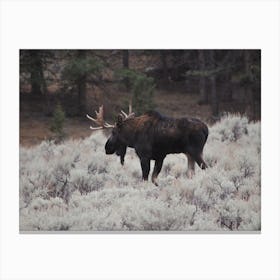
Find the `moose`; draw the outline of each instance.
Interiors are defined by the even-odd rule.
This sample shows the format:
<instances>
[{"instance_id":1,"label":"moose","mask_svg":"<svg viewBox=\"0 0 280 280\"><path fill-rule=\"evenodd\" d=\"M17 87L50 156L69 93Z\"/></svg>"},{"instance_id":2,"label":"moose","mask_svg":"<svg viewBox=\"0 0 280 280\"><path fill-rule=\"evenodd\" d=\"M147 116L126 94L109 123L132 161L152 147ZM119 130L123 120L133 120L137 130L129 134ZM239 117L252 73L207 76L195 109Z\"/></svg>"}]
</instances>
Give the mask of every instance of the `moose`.
<instances>
[{"instance_id":1,"label":"moose","mask_svg":"<svg viewBox=\"0 0 280 280\"><path fill-rule=\"evenodd\" d=\"M123 110L118 116L115 124L113 126L104 120L104 110L102 105L96 113L96 120L87 114L87 117L99 126L97 127L89 127L94 130L112 128L111 134L105 145L105 150L106 154L116 154L120 156L121 164L124 164L124 159L127 147L134 148L140 160L142 171L142 176L143 180L147 180L150 172L150 161L155 159L155 163L152 175L152 182L158 186L157 178L162 168L164 159L168 154L183 153L188 157L188 164L187 177L192 179L195 169L195 161L201 169L206 169L207 166L202 157L203 149L208 137L208 126L199 120L194 118L173 118L164 116L155 111L149 111L139 117L130 111L127 115Z\"/></svg>"}]
</instances>

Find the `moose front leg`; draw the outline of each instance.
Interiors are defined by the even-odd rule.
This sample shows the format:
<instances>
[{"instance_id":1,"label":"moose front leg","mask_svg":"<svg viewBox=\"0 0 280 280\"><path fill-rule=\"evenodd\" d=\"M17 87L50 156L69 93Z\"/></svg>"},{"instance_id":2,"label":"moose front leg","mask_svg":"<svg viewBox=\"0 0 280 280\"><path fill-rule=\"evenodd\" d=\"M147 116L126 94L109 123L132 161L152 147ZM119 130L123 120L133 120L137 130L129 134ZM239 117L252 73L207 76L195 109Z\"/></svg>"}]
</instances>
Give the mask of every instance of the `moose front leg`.
<instances>
[{"instance_id":1,"label":"moose front leg","mask_svg":"<svg viewBox=\"0 0 280 280\"><path fill-rule=\"evenodd\" d=\"M144 158L140 158L141 165L142 171L142 176L143 180L147 181L148 179L149 174L150 170L150 159L143 157Z\"/></svg>"},{"instance_id":2,"label":"moose front leg","mask_svg":"<svg viewBox=\"0 0 280 280\"><path fill-rule=\"evenodd\" d=\"M164 158L160 158L162 159L157 159L155 162L155 164L152 175L152 181L157 187L158 185L158 184L156 180L158 176L159 172L160 173L163 163Z\"/></svg>"},{"instance_id":3,"label":"moose front leg","mask_svg":"<svg viewBox=\"0 0 280 280\"><path fill-rule=\"evenodd\" d=\"M195 162L193 158L188 154L186 154L186 155L188 159L188 164L187 177L190 179L194 176L195 172Z\"/></svg>"}]
</instances>

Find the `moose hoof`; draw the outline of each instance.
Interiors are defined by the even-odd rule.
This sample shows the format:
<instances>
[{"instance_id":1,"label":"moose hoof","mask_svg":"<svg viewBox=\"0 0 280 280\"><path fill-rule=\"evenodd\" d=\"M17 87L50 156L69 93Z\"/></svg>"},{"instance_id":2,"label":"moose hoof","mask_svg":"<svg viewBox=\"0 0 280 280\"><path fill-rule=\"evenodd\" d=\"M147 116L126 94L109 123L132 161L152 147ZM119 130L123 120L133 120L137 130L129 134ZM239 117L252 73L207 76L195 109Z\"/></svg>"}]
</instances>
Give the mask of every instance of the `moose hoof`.
<instances>
[{"instance_id":1,"label":"moose hoof","mask_svg":"<svg viewBox=\"0 0 280 280\"><path fill-rule=\"evenodd\" d=\"M204 170L209 167L204 163L201 163L200 168Z\"/></svg>"},{"instance_id":2,"label":"moose hoof","mask_svg":"<svg viewBox=\"0 0 280 280\"><path fill-rule=\"evenodd\" d=\"M152 178L152 183L156 186L158 186L158 184L156 180L156 178Z\"/></svg>"},{"instance_id":3,"label":"moose hoof","mask_svg":"<svg viewBox=\"0 0 280 280\"><path fill-rule=\"evenodd\" d=\"M188 179L192 179L194 175L194 171L192 170L188 170L187 173L187 177Z\"/></svg>"}]
</instances>

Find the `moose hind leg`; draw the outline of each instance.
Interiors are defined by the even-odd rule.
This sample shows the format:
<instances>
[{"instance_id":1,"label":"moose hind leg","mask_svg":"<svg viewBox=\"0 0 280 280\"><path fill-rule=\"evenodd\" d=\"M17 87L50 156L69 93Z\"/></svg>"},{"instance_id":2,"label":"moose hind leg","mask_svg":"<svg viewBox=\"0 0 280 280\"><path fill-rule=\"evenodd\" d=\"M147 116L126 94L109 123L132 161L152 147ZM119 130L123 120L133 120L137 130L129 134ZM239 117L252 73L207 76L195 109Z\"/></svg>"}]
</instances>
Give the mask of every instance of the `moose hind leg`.
<instances>
[{"instance_id":1,"label":"moose hind leg","mask_svg":"<svg viewBox=\"0 0 280 280\"><path fill-rule=\"evenodd\" d=\"M195 157L195 160L201 169L205 169L208 168L207 164L205 163L203 159L201 153L199 156Z\"/></svg>"},{"instance_id":2,"label":"moose hind leg","mask_svg":"<svg viewBox=\"0 0 280 280\"><path fill-rule=\"evenodd\" d=\"M152 175L152 181L157 187L158 185L158 184L156 180L158 175L160 172L162 167L163 161L165 159L157 159L155 162L155 164Z\"/></svg>"},{"instance_id":3,"label":"moose hind leg","mask_svg":"<svg viewBox=\"0 0 280 280\"><path fill-rule=\"evenodd\" d=\"M142 171L142 176L143 180L147 181L148 179L149 174L150 170L150 159L144 158L142 158L140 159Z\"/></svg>"},{"instance_id":4,"label":"moose hind leg","mask_svg":"<svg viewBox=\"0 0 280 280\"><path fill-rule=\"evenodd\" d=\"M194 176L195 172L195 162L193 158L188 154L186 154L186 155L188 159L188 164L187 177L190 179Z\"/></svg>"},{"instance_id":5,"label":"moose hind leg","mask_svg":"<svg viewBox=\"0 0 280 280\"><path fill-rule=\"evenodd\" d=\"M188 153L192 158L198 165L201 169L205 169L207 168L207 164L204 161L202 157L202 149L194 148L195 147L190 147L188 151Z\"/></svg>"}]
</instances>

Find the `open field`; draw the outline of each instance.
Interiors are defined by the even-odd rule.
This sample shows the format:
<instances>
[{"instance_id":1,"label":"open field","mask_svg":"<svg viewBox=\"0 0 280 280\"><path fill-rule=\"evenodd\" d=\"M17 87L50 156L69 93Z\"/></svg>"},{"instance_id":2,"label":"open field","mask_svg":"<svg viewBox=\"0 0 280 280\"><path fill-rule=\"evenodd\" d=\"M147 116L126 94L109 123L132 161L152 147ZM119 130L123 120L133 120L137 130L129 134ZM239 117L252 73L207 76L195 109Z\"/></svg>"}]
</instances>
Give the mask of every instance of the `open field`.
<instances>
[{"instance_id":1,"label":"open field","mask_svg":"<svg viewBox=\"0 0 280 280\"><path fill-rule=\"evenodd\" d=\"M104 146L106 138L101 131L95 132L90 136L84 135L85 139L67 140L63 144L56 145L50 141L44 141L40 145L29 147L20 146L20 231L52 231L56 230L81 231L143 231L156 230L179 231L228 231L261 230L261 198L260 155L261 151L260 122L250 123L246 118L232 115L223 119L211 127L209 137L204 150L204 158L209 167L205 172L196 167L196 175L191 179L187 179L186 175L187 167L187 160L184 155L169 155L165 160L162 171L158 177L159 187L154 186L151 182L142 182L140 163L133 149L129 149L125 159L125 165L121 166L119 159L116 155L105 155Z\"/></svg>"}]
</instances>

